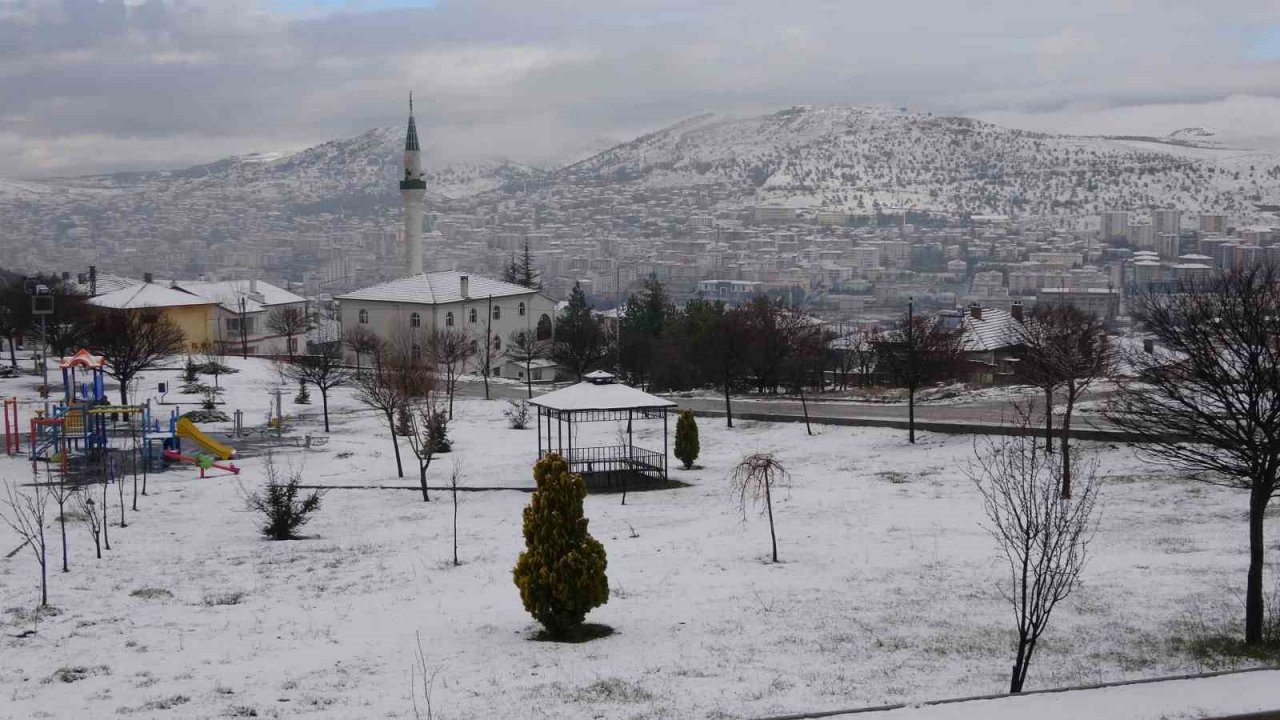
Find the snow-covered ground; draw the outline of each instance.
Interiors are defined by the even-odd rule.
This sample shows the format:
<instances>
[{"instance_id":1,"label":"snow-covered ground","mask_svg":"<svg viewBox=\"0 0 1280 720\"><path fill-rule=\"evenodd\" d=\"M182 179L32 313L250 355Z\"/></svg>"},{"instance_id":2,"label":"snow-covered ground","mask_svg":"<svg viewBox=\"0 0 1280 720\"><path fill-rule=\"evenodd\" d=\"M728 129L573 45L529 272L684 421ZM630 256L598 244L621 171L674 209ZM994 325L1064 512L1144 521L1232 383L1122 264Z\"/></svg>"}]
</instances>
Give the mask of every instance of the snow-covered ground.
<instances>
[{"instance_id":1,"label":"snow-covered ground","mask_svg":"<svg viewBox=\"0 0 1280 720\"><path fill-rule=\"evenodd\" d=\"M425 717L418 652L435 678L431 703L436 718L730 718L849 707L1002 691L1011 662L1012 614L995 589L1002 576L975 491L961 471L973 448L970 437L929 435L912 448L901 431L822 427L810 438L801 424L740 423L733 431L704 418L700 468L672 472L686 487L628 495L591 495L585 504L592 531L608 550L611 599L588 618L613 627L614 635L577 646L538 642L510 577L522 545L520 513L529 496L516 490L459 494L459 567L451 566L451 507L443 491L424 504L416 490L331 490L301 542L272 543L257 537L257 517L244 511L238 486L261 483L263 441L253 432L239 476L201 479L189 465L155 475L127 528L110 527L113 550L97 562L86 529L72 528L72 573L50 575L50 601L60 612L34 626L30 613L38 599L36 566L25 550L0 564L0 718L223 717L413 718L414 699ZM1245 498L1142 463L1123 447L1097 446L1105 475L1101 525L1082 589L1061 607L1031 669L1030 688L1189 672L1207 667L1178 644L1203 628L1236 631L1246 560ZM276 456L317 484L413 486L412 459L405 447L407 479L397 478L386 429L344 389L331 399L333 430L325 446L306 451L287 441ZM530 487L536 433L508 429L502 414L507 402L458 399L451 432L456 451L437 459L429 477L440 486L457 462L466 486ZM769 563L767 522L752 512L744 522L728 490L728 470L743 454L775 450L794 478L775 504L781 564ZM222 377L228 409L242 409L248 426L262 425L279 378L265 362L232 360L244 372ZM320 435L318 394L299 412L286 385L286 436ZM636 444L661 449L660 424L636 423ZM0 380L0 394L33 398L34 379ZM21 459L0 460L0 476L25 481L31 470ZM577 443L611 440L618 429L608 422L585 431ZM176 381L172 372L153 372L139 383L145 398L159 380ZM0 559L18 542L0 534Z\"/></svg>"}]
</instances>

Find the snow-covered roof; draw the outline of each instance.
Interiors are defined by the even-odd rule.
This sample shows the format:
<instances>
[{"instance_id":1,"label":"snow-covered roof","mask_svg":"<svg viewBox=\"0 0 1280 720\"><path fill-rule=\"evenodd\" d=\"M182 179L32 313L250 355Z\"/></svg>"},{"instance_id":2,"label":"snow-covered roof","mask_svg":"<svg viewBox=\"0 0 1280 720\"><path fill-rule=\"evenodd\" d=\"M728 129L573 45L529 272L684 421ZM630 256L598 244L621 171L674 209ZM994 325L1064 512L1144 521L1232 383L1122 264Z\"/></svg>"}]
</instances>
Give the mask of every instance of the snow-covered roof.
<instances>
[{"instance_id":1,"label":"snow-covered roof","mask_svg":"<svg viewBox=\"0 0 1280 720\"><path fill-rule=\"evenodd\" d=\"M213 301L179 290L152 283L144 283L140 285L125 288L90 298L87 303L95 306L113 309L133 309L209 305L214 304Z\"/></svg>"},{"instance_id":2,"label":"snow-covered roof","mask_svg":"<svg viewBox=\"0 0 1280 720\"><path fill-rule=\"evenodd\" d=\"M100 295L143 284L142 280L106 273L100 272L96 274L95 283L96 287L92 288L86 276L85 282L79 282L78 278L73 280L71 284L77 291L85 295L89 295L91 289L96 289L98 295Z\"/></svg>"},{"instance_id":3,"label":"snow-covered roof","mask_svg":"<svg viewBox=\"0 0 1280 720\"><path fill-rule=\"evenodd\" d=\"M246 301L245 312L256 312L271 306L301 303L305 303L305 298L263 281L236 280L228 281L190 281L174 280L172 286L217 303L230 310L239 312L239 300L243 297Z\"/></svg>"},{"instance_id":4,"label":"snow-covered roof","mask_svg":"<svg viewBox=\"0 0 1280 720\"><path fill-rule=\"evenodd\" d=\"M962 322L961 349L968 352L987 352L1021 344L1024 340L1022 324L1006 311L993 308L981 308L982 319L976 319L967 310Z\"/></svg>"},{"instance_id":5,"label":"snow-covered roof","mask_svg":"<svg viewBox=\"0 0 1280 720\"><path fill-rule=\"evenodd\" d=\"M338 296L338 300L358 300L436 304L460 302L464 300L483 300L490 296L499 297L531 294L537 291L525 287L481 276L455 271L441 271L416 275L357 290ZM468 278L468 293L465 299L462 294L461 287L463 277Z\"/></svg>"},{"instance_id":6,"label":"snow-covered roof","mask_svg":"<svg viewBox=\"0 0 1280 720\"><path fill-rule=\"evenodd\" d=\"M532 405L560 411L616 410L675 407L675 403L665 399L626 385L614 383L600 384L585 381L535 398L529 401Z\"/></svg>"}]
</instances>

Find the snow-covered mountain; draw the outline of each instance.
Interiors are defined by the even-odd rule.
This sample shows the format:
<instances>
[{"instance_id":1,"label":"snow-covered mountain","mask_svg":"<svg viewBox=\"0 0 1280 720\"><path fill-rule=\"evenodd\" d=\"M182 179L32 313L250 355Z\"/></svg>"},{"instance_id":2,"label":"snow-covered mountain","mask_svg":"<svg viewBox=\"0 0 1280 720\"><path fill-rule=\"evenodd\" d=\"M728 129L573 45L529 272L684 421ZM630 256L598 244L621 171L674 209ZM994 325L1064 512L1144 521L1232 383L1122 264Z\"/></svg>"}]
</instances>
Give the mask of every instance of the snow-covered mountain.
<instances>
[{"instance_id":1,"label":"snow-covered mountain","mask_svg":"<svg viewBox=\"0 0 1280 720\"><path fill-rule=\"evenodd\" d=\"M952 212L1089 213L1111 208L1179 207L1190 212L1209 211L1251 214L1256 203L1275 203L1280 197L1280 155L1270 151L1255 151L1218 142L1212 130L1191 127L1165 137L1080 137L1027 132L962 118L867 107L794 108L748 119L701 115L611 149L558 171L556 182L587 185L637 183L664 187L727 181L754 190L755 202L867 212L877 206L928 209Z\"/></svg>"}]
</instances>

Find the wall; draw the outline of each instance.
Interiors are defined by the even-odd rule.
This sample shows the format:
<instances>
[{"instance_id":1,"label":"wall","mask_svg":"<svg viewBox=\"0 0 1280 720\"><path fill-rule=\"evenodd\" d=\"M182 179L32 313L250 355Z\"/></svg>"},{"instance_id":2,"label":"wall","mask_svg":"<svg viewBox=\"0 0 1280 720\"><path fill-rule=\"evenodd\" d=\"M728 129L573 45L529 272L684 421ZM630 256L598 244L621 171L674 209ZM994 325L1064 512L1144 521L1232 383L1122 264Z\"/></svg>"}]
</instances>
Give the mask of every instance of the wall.
<instances>
[{"instance_id":1,"label":"wall","mask_svg":"<svg viewBox=\"0 0 1280 720\"><path fill-rule=\"evenodd\" d=\"M415 329L425 341L436 329L446 329L446 315L452 311L454 318L454 328L470 333L482 347L486 331L486 319L489 305L487 298L475 298L465 301L436 305L415 303L349 300L343 301L341 307L343 335L359 324L360 310L368 311L367 327L386 340L396 336L396 332L410 332L410 316L414 311L421 315L421 328ZM500 318L492 321L491 335L501 338L502 351L493 352L490 364L491 368L499 368L506 362L505 351L511 334L516 331L535 332L539 317L545 314L555 321L554 302L543 295L532 292L526 295L516 295L493 299L493 306L500 309ZM483 349L467 372L478 372ZM518 305L525 302L526 312L523 317L518 314ZM476 323L470 323L469 318L471 309L476 310ZM347 350L347 362L355 364L355 355Z\"/></svg>"}]
</instances>

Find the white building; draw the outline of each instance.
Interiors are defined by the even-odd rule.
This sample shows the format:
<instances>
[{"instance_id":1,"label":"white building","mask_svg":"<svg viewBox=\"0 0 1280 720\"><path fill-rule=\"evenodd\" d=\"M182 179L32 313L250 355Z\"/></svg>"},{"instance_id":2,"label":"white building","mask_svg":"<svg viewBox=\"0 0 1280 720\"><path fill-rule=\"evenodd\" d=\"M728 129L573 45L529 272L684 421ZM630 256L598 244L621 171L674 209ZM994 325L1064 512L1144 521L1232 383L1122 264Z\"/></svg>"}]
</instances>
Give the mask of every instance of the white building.
<instances>
[{"instance_id":1,"label":"white building","mask_svg":"<svg viewBox=\"0 0 1280 720\"><path fill-rule=\"evenodd\" d=\"M1152 215L1153 234L1157 237L1162 234L1170 233L1175 234L1180 233L1181 227L1181 211L1171 209L1153 210Z\"/></svg>"},{"instance_id":2,"label":"white building","mask_svg":"<svg viewBox=\"0 0 1280 720\"><path fill-rule=\"evenodd\" d=\"M1125 211L1108 211L1101 214L1101 239L1106 242L1128 239L1129 213Z\"/></svg>"},{"instance_id":3,"label":"white building","mask_svg":"<svg viewBox=\"0 0 1280 720\"><path fill-rule=\"evenodd\" d=\"M235 355L245 349L249 355L281 355L305 351L305 333L300 333L291 339L271 329L270 322L272 315L286 308L293 308L305 315L308 311L306 299L269 283L253 279L245 280L212 282L174 280L171 286L216 304L214 316L213 338L220 351Z\"/></svg>"},{"instance_id":4,"label":"white building","mask_svg":"<svg viewBox=\"0 0 1280 720\"><path fill-rule=\"evenodd\" d=\"M404 337L421 352L436 330L459 330L470 336L476 344L477 353L469 370L482 371L484 358L482 343L488 335L492 347L487 370L490 375L501 376L503 367L508 361L506 349L514 332L532 333L538 340L549 341L553 332L554 302L537 291L521 286L454 271L444 271L419 274L358 290L337 297L344 336L361 325L388 341ZM348 362L356 362L353 353Z\"/></svg>"}]
</instances>

